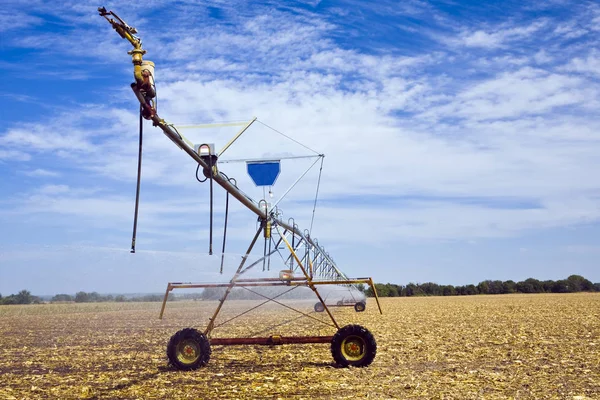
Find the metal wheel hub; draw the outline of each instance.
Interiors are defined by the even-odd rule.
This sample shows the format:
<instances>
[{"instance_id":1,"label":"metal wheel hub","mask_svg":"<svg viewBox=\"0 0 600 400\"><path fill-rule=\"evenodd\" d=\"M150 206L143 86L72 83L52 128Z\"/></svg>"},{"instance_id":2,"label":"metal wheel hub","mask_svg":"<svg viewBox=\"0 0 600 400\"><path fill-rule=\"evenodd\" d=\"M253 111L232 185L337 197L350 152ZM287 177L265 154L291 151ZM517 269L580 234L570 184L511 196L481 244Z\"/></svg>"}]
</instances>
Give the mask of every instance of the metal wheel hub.
<instances>
[{"instance_id":1,"label":"metal wheel hub","mask_svg":"<svg viewBox=\"0 0 600 400\"><path fill-rule=\"evenodd\" d=\"M187 340L180 343L177 350L177 356L179 360L183 363L192 363L197 360L200 355L200 350L197 344L192 341Z\"/></svg>"},{"instance_id":2,"label":"metal wheel hub","mask_svg":"<svg viewBox=\"0 0 600 400\"><path fill-rule=\"evenodd\" d=\"M346 358L353 361L360 360L365 354L365 343L363 339L357 336L352 336L345 339L342 343L342 352Z\"/></svg>"}]
</instances>

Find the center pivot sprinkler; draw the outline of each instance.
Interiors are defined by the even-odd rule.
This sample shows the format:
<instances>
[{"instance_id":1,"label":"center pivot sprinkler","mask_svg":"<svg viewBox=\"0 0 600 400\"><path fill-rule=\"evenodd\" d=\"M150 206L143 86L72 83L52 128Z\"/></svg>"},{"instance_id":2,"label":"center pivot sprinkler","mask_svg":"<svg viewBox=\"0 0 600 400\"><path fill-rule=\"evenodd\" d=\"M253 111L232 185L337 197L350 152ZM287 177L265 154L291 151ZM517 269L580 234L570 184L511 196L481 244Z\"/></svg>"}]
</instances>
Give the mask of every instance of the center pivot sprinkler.
<instances>
[{"instance_id":1,"label":"center pivot sprinkler","mask_svg":"<svg viewBox=\"0 0 600 400\"><path fill-rule=\"evenodd\" d=\"M141 118L151 121L174 143L197 163L196 178L201 182L210 181L210 241L209 254L212 254L212 214L213 182L227 192L223 249L224 257L229 195L233 197L255 214L258 219L257 229L229 282L219 283L168 282L159 318L163 318L168 296L174 289L217 289L223 291L205 329L185 328L173 334L167 345L167 356L172 366L181 370L193 370L207 364L211 355L211 346L309 344L328 343L331 347L331 353L337 365L363 367L370 365L375 357L377 348L375 337L363 326L352 324L340 326L330 307L352 306L358 312L365 311L366 301L359 294L358 285L368 285L374 294L378 309L382 312L372 278L350 278L341 271L331 256L317 240L311 237L309 230L301 231L292 218L286 221L282 219L280 210L266 199L256 202L238 188L236 180L228 176L219 169L219 158L257 119L239 124L241 130L218 152L211 143L194 144L179 132L177 128L159 117L156 107L156 89L154 77L154 63L143 59L146 52L136 30L111 11L99 7L99 14L107 20L119 35L134 47L129 53L132 57L134 81L131 86L140 108L140 155L132 252L135 252L135 238L141 162ZM332 331L332 335L307 336L213 337L212 332L221 325L216 323L223 306L233 291L243 289L262 299L251 311L268 303L279 305L310 319L329 326ZM248 173L257 186L272 186L280 175L282 158L246 161ZM286 304L280 297L301 286L310 289L316 298L318 303L311 303L304 309L296 309ZM285 267L276 278L246 278L246 273L258 265L269 271L271 256L276 253L282 255ZM329 304L321 292L325 286L341 288L351 294ZM265 241L263 256L248 264L249 257L256 243L262 235ZM279 287L286 290L276 295L260 292L260 287ZM316 317L314 312L325 313L329 322ZM320 160L322 169L323 155L316 152L314 165ZM204 179L197 176L201 169ZM221 260L221 273L224 266Z\"/></svg>"}]
</instances>

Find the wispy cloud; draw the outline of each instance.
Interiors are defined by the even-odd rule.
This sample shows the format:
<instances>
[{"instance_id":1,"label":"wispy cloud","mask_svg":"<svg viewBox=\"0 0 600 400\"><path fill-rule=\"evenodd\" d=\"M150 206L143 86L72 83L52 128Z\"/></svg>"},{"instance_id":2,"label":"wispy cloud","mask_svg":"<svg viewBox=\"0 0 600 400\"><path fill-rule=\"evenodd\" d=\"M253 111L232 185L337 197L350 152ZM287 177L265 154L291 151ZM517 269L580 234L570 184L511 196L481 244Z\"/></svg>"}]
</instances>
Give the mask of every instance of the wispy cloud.
<instances>
[{"instance_id":1,"label":"wispy cloud","mask_svg":"<svg viewBox=\"0 0 600 400\"><path fill-rule=\"evenodd\" d=\"M14 150L8 150L0 148L0 160L5 161L13 160L16 161L26 161L31 159L31 156L27 153L22 151Z\"/></svg>"},{"instance_id":2,"label":"wispy cloud","mask_svg":"<svg viewBox=\"0 0 600 400\"><path fill-rule=\"evenodd\" d=\"M61 174L57 172L45 169L39 168L36 169L22 172L27 176L44 178L45 177L57 177L61 176Z\"/></svg>"},{"instance_id":3,"label":"wispy cloud","mask_svg":"<svg viewBox=\"0 0 600 400\"><path fill-rule=\"evenodd\" d=\"M5 32L11 30L22 30L34 26L43 24L43 19L39 17L27 14L28 13L12 10L4 6L0 11L0 32Z\"/></svg>"},{"instance_id":4,"label":"wispy cloud","mask_svg":"<svg viewBox=\"0 0 600 400\"><path fill-rule=\"evenodd\" d=\"M533 34L541 30L547 26L547 20L540 20L532 23L526 26L512 26L502 27L492 30L475 30L477 31L467 30L463 31L457 38L448 40L451 44L462 45L468 47L477 47L491 49L507 46L515 42L525 40L530 40Z\"/></svg>"},{"instance_id":5,"label":"wispy cloud","mask_svg":"<svg viewBox=\"0 0 600 400\"><path fill-rule=\"evenodd\" d=\"M577 72L585 74L594 75L600 75L600 55L597 51L593 51L584 58L577 57L571 60L564 68L565 71Z\"/></svg>"},{"instance_id":6,"label":"wispy cloud","mask_svg":"<svg viewBox=\"0 0 600 400\"><path fill-rule=\"evenodd\" d=\"M558 107L571 106L587 107L590 101L594 101L598 96L597 90L586 85L586 82L577 77L549 73L543 70L526 67L515 72L504 73L494 79L488 80L469 88L457 95L451 103L432 109L422 114L425 117L437 115L438 117L453 116L481 120L490 119L513 118L546 113Z\"/></svg>"}]
</instances>

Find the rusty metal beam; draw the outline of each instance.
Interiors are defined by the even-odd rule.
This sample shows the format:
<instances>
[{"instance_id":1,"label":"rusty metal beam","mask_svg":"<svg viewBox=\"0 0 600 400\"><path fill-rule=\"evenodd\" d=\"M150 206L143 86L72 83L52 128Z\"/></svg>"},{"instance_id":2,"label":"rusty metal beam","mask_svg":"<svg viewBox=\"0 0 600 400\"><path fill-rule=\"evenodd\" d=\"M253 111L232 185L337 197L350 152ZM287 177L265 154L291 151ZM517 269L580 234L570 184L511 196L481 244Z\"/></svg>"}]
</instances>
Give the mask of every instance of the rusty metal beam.
<instances>
[{"instance_id":1,"label":"rusty metal beam","mask_svg":"<svg viewBox=\"0 0 600 400\"><path fill-rule=\"evenodd\" d=\"M243 282L238 281L234 282L234 287L245 287L278 286L309 286L309 282L309 281L303 278L300 279L288 280L283 281L277 278L266 278ZM207 288L226 287L230 286L230 283L169 283L168 286L171 290L176 289ZM355 278L357 279L341 280L323 280L319 281L311 280L310 284L315 285L340 285L364 283L368 284L372 281L368 278Z\"/></svg>"},{"instance_id":2,"label":"rusty metal beam","mask_svg":"<svg viewBox=\"0 0 600 400\"><path fill-rule=\"evenodd\" d=\"M295 337L269 336L271 337L249 338L210 338L210 345L268 345L299 344L331 343L333 336L307 336Z\"/></svg>"}]
</instances>

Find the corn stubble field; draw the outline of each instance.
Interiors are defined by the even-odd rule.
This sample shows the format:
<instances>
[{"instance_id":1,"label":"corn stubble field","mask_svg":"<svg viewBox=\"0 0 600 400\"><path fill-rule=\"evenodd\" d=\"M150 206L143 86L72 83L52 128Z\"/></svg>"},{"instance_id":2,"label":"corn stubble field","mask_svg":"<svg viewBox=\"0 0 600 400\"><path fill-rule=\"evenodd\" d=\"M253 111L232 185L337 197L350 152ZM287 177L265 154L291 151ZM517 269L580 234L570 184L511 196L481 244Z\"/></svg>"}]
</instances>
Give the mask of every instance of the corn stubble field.
<instances>
[{"instance_id":1,"label":"corn stubble field","mask_svg":"<svg viewBox=\"0 0 600 400\"><path fill-rule=\"evenodd\" d=\"M600 399L600 294L519 295L382 299L384 315L377 314L374 299L369 299L366 313L355 313L352 308L334 308L340 324L356 323L365 326L376 336L379 354L368 368L335 368L327 344L307 345L214 347L208 366L189 372L177 371L168 366L165 351L166 342L177 330L191 326L203 329L215 302L175 302L168 305L165 319L158 320L159 303L56 304L0 307L0 399L75 398L102 399L201 399L224 398L238 399L419 398L456 399L504 398L527 399ZM335 330L317 322L276 306L249 313L215 331L214 336L263 335L262 328L284 321L295 320L272 331L285 335L310 334L332 335ZM222 321L234 315L243 305L232 301L224 311ZM300 306L309 311L312 303ZM323 314L310 314L323 319Z\"/></svg>"}]
</instances>

